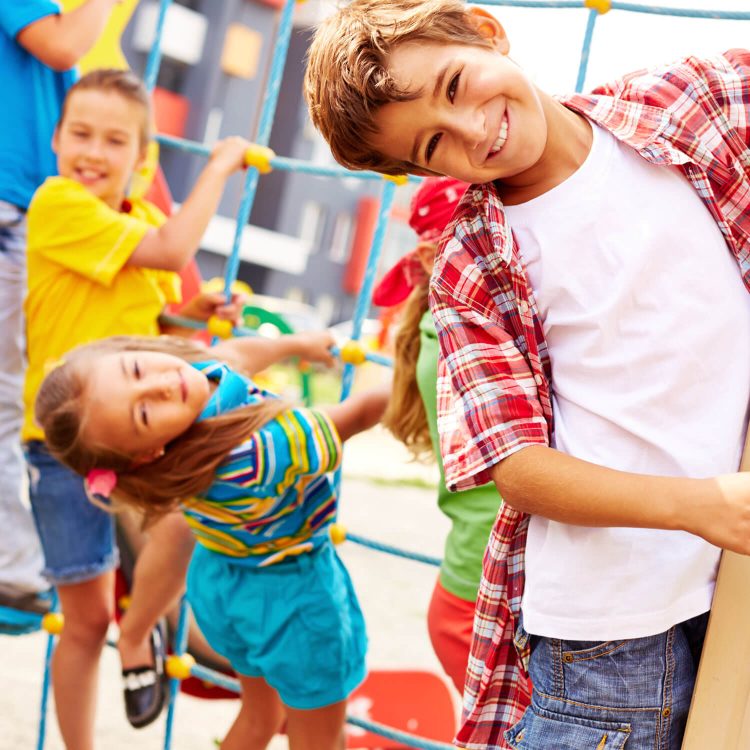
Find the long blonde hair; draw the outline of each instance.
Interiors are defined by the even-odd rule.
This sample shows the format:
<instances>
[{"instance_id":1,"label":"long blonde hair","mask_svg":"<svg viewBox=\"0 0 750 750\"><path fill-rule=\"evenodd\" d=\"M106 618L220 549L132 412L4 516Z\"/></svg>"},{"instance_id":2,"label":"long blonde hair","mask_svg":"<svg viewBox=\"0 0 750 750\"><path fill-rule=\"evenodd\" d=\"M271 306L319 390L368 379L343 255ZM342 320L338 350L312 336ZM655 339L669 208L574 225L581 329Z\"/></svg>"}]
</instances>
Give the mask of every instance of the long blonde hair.
<instances>
[{"instance_id":1,"label":"long blonde hair","mask_svg":"<svg viewBox=\"0 0 750 750\"><path fill-rule=\"evenodd\" d=\"M413 289L405 305L395 342L394 370L391 396L382 421L384 425L393 435L407 446L415 458L422 459L433 456L428 422L423 400L419 391L416 374L416 369L420 348L420 323L428 307L429 282L426 281Z\"/></svg>"},{"instance_id":2,"label":"long blonde hair","mask_svg":"<svg viewBox=\"0 0 750 750\"><path fill-rule=\"evenodd\" d=\"M85 404L87 373L100 355L128 351L147 351L167 353L191 362L211 360L211 353L208 349L186 339L172 336L150 337L120 336L104 339L78 347L67 354L64 361L45 377L35 401L35 417L45 433L46 446L55 458L83 477L94 469L109 469L116 473L118 482L111 498L115 506L119 503L140 509L150 516L157 516L172 510L180 501L202 493L213 483L216 470L232 449L246 440L249 435L288 407L284 401L269 398L256 405L242 407L222 415L198 421L167 445L163 455L148 463L134 464L133 457L109 448L86 444L82 437L86 414Z\"/></svg>"}]
</instances>

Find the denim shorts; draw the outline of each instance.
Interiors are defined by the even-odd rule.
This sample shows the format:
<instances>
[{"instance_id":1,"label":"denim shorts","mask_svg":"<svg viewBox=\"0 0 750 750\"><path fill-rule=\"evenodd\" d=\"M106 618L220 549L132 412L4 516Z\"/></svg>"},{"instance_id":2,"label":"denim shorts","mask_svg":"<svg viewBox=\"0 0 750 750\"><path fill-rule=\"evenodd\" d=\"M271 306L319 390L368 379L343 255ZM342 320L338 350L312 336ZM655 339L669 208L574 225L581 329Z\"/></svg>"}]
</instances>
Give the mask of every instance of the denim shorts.
<instances>
[{"instance_id":1,"label":"denim shorts","mask_svg":"<svg viewBox=\"0 0 750 750\"><path fill-rule=\"evenodd\" d=\"M43 573L54 585L68 585L89 581L116 567L119 561L115 541L113 516L90 502L86 494L82 479L51 456L41 441L30 441L25 445L29 476L29 493L33 515L44 553L45 563Z\"/></svg>"},{"instance_id":2,"label":"denim shorts","mask_svg":"<svg viewBox=\"0 0 750 750\"><path fill-rule=\"evenodd\" d=\"M364 621L349 575L331 544L327 543L313 553L296 556L266 568L249 567L197 544L188 570L188 598L198 625L211 646L228 660L239 674L250 677L261 677L277 691L284 704L295 709L315 709L343 701L364 680L367 642Z\"/></svg>"},{"instance_id":3,"label":"denim shorts","mask_svg":"<svg viewBox=\"0 0 750 750\"><path fill-rule=\"evenodd\" d=\"M504 735L510 746L518 750L659 750L680 750L708 620L706 613L674 626L664 633L644 638L603 642L570 641L532 637L532 651L529 671L534 686L531 706L518 723Z\"/></svg>"}]
</instances>

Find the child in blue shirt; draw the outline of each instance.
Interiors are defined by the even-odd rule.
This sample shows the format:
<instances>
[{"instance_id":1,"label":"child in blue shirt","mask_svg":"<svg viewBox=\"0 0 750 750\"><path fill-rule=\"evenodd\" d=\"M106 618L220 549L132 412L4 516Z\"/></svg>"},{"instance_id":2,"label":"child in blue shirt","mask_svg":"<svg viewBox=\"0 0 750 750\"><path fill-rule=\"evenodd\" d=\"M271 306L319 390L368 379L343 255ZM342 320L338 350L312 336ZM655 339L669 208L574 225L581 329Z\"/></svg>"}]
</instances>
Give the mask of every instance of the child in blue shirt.
<instances>
[{"instance_id":1,"label":"child in blue shirt","mask_svg":"<svg viewBox=\"0 0 750 750\"><path fill-rule=\"evenodd\" d=\"M337 750L342 746L346 698L365 677L366 638L363 618L349 576L330 543L328 528L335 516L336 492L329 474L340 464L342 440L377 423L389 398L386 390L361 394L323 411L292 408L219 360L207 360L207 350L181 338L112 337L78 348L46 377L36 401L36 417L45 430L50 452L87 479L89 492L158 516L181 505L198 541L188 576L188 595L200 628L214 649L228 658L239 675L242 691L241 711L222 745L223 750L264 748L285 720L291 749Z\"/></svg>"}]
</instances>

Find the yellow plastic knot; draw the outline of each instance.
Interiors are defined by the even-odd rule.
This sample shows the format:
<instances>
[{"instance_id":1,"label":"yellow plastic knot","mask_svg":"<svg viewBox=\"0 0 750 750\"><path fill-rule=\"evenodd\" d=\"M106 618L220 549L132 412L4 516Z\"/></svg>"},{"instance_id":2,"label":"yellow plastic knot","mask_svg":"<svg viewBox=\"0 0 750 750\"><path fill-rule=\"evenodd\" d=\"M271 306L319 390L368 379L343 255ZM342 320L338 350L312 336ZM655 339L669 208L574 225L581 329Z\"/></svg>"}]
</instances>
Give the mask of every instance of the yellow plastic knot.
<instances>
[{"instance_id":1,"label":"yellow plastic knot","mask_svg":"<svg viewBox=\"0 0 750 750\"><path fill-rule=\"evenodd\" d=\"M253 144L245 151L245 164L249 167L255 167L262 174L270 173L273 169L270 162L276 155L272 149L258 144Z\"/></svg>"},{"instance_id":2,"label":"yellow plastic knot","mask_svg":"<svg viewBox=\"0 0 750 750\"><path fill-rule=\"evenodd\" d=\"M64 617L62 613L56 612L51 612L44 615L41 621L41 626L43 630L52 635L58 635L62 632L64 625Z\"/></svg>"},{"instance_id":3,"label":"yellow plastic knot","mask_svg":"<svg viewBox=\"0 0 750 750\"><path fill-rule=\"evenodd\" d=\"M192 655L185 653L180 656L176 655L171 655L167 657L166 664L166 671L169 677L180 680L184 680L190 677L192 668L195 664L195 660Z\"/></svg>"},{"instance_id":4,"label":"yellow plastic knot","mask_svg":"<svg viewBox=\"0 0 750 750\"><path fill-rule=\"evenodd\" d=\"M386 175L384 174L382 178L399 186L407 184L408 180L408 175Z\"/></svg>"},{"instance_id":5,"label":"yellow plastic knot","mask_svg":"<svg viewBox=\"0 0 750 750\"><path fill-rule=\"evenodd\" d=\"M232 320L221 319L215 316L211 316L207 323L207 329L211 335L223 339L227 339L232 336L233 328Z\"/></svg>"},{"instance_id":6,"label":"yellow plastic knot","mask_svg":"<svg viewBox=\"0 0 750 750\"><path fill-rule=\"evenodd\" d=\"M118 600L118 605L120 610L124 611L128 609L131 603L131 597L126 594L121 596Z\"/></svg>"},{"instance_id":7,"label":"yellow plastic knot","mask_svg":"<svg viewBox=\"0 0 750 750\"><path fill-rule=\"evenodd\" d=\"M611 0L584 0L584 5L588 8L597 11L601 16L611 10Z\"/></svg>"},{"instance_id":8,"label":"yellow plastic knot","mask_svg":"<svg viewBox=\"0 0 750 750\"><path fill-rule=\"evenodd\" d=\"M360 365L366 361L366 355L360 341L350 340L341 348L340 355L343 362L354 365Z\"/></svg>"},{"instance_id":9,"label":"yellow plastic knot","mask_svg":"<svg viewBox=\"0 0 750 750\"><path fill-rule=\"evenodd\" d=\"M224 292L225 288L225 279L222 277L214 277L201 283L201 292L206 293L215 293ZM232 293L239 294L243 294L249 297L253 294L252 289L247 283L241 280L236 280L232 282L231 289Z\"/></svg>"},{"instance_id":10,"label":"yellow plastic knot","mask_svg":"<svg viewBox=\"0 0 750 750\"><path fill-rule=\"evenodd\" d=\"M331 524L329 528L329 535L331 540L334 545L338 545L346 541L347 533L346 527L342 524L337 522Z\"/></svg>"}]
</instances>

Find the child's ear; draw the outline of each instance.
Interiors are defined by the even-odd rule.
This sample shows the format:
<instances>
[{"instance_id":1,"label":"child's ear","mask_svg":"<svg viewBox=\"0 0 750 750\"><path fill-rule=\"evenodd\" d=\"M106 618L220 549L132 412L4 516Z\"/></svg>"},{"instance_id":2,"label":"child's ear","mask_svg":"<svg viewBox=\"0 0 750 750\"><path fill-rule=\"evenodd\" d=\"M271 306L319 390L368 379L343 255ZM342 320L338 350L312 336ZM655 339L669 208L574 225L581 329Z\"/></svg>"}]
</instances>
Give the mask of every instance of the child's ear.
<instances>
[{"instance_id":1,"label":"child's ear","mask_svg":"<svg viewBox=\"0 0 750 750\"><path fill-rule=\"evenodd\" d=\"M53 133L51 144L51 146L53 153L58 154L59 142L59 126L56 126Z\"/></svg>"},{"instance_id":2,"label":"child's ear","mask_svg":"<svg viewBox=\"0 0 750 750\"><path fill-rule=\"evenodd\" d=\"M506 55L509 53L509 41L503 27L497 19L490 13L483 9L476 6L471 6L468 10L469 17L479 33L484 38L489 40L492 44L501 54Z\"/></svg>"},{"instance_id":3,"label":"child's ear","mask_svg":"<svg viewBox=\"0 0 750 750\"><path fill-rule=\"evenodd\" d=\"M149 154L149 147L150 141L141 147L135 167L135 171L141 170L147 162Z\"/></svg>"},{"instance_id":4,"label":"child's ear","mask_svg":"<svg viewBox=\"0 0 750 750\"><path fill-rule=\"evenodd\" d=\"M432 273L437 247L434 243L421 242L417 247L416 252L417 256L423 269L429 277Z\"/></svg>"}]
</instances>

